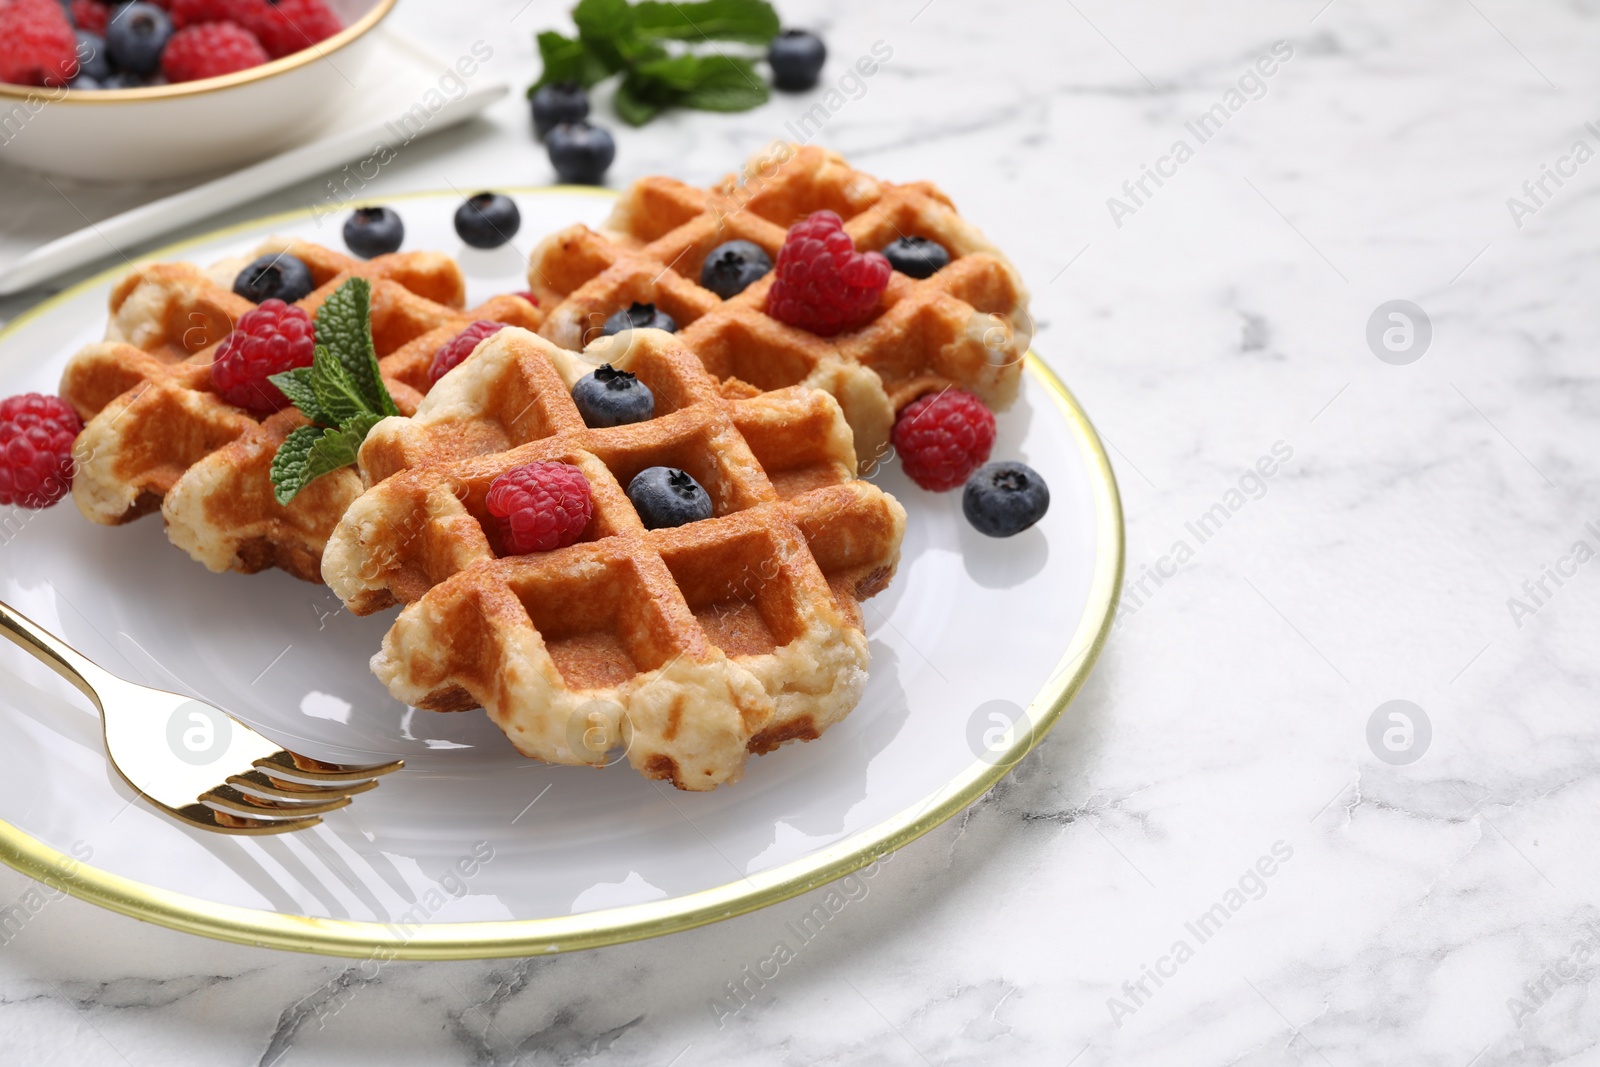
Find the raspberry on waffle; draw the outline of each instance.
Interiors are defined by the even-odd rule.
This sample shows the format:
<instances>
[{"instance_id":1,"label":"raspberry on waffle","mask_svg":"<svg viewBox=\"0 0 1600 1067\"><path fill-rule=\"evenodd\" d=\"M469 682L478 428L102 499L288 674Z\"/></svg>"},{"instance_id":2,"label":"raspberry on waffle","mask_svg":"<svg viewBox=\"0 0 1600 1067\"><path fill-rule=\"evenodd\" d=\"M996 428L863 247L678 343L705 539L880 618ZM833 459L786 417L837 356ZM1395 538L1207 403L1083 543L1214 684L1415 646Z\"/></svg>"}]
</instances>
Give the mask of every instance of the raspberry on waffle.
<instances>
[{"instance_id":1,"label":"raspberry on waffle","mask_svg":"<svg viewBox=\"0 0 1600 1067\"><path fill-rule=\"evenodd\" d=\"M287 434L307 421L295 408L258 416L224 401L213 384L210 365L219 345L254 304L232 292L232 279L254 256L288 252L306 263L318 288L297 304L310 315L350 276L363 276L372 282L372 332L384 379L402 412L412 412L432 384L428 372L435 350L474 318L492 318L531 327L542 322L542 313L520 297L500 296L471 311L463 310L465 283L456 263L442 254L411 251L360 261L306 242L272 238L249 257L221 262L206 271L185 263L159 263L132 270L113 290L106 340L81 349L64 370L59 393L86 422L74 448L73 499L86 518L113 526L161 509L170 540L213 571L254 572L275 566L307 581L319 581L322 548L346 506L361 494L361 480L352 467L317 478L286 507L276 502L269 474L273 457Z\"/></svg>"},{"instance_id":2,"label":"raspberry on waffle","mask_svg":"<svg viewBox=\"0 0 1600 1067\"><path fill-rule=\"evenodd\" d=\"M437 385L411 418L389 418L373 428L361 450L360 467L369 489L350 507L327 543L323 577L351 610L364 615L397 601L407 602L372 663L397 699L434 711L464 710L481 704L522 754L560 764L604 764L608 749L625 741L629 762L643 774L695 791L738 780L749 752L764 753L789 740L814 738L853 709L864 687L868 657L859 601L884 589L897 566L905 515L895 499L857 477L851 432L835 399L819 390L797 386L730 400L680 339L657 330L628 330L575 354L515 327L502 330ZM492 482L509 470L540 461L573 464L589 481L594 512L578 542L544 553L501 556L486 499ZM648 531L623 490L640 471L659 464L688 471L714 501L711 519ZM655 418L622 426L587 428L569 388L602 362L636 375L655 395Z\"/></svg>"},{"instance_id":3,"label":"raspberry on waffle","mask_svg":"<svg viewBox=\"0 0 1600 1067\"><path fill-rule=\"evenodd\" d=\"M854 170L838 155L814 146L777 145L753 158L742 172L705 191L665 177L644 177L625 192L599 234L582 225L557 232L534 249L529 266L529 287L549 314L539 333L562 347L577 350L595 337L608 316L634 302L653 303L679 323L681 340L735 397L802 383L834 394L855 434L856 452L867 470L885 451L895 413L920 396L954 386L975 394L996 411L1014 402L1031 333L1027 292L1013 266L980 232L960 217L947 197L931 183L889 184ZM826 338L776 320L764 312L772 273L727 301L697 284L704 258L721 243L743 239L758 245L776 262L790 226L823 209L837 212L858 249L874 252L903 236L929 237L945 247L953 261L924 281L894 272L874 318L864 326Z\"/></svg>"}]
</instances>

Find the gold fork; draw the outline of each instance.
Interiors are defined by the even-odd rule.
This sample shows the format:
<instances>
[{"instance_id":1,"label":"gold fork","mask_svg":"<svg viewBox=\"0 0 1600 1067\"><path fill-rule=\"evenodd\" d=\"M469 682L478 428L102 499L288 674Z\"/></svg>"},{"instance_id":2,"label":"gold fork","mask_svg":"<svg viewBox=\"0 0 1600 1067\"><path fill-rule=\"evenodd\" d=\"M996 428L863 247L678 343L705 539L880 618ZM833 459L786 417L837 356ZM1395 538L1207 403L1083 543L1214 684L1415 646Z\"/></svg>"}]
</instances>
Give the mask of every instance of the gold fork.
<instances>
[{"instance_id":1,"label":"gold fork","mask_svg":"<svg viewBox=\"0 0 1600 1067\"><path fill-rule=\"evenodd\" d=\"M9 606L0 601L0 634L36 657L86 695L102 714L106 749L113 767L143 797L183 823L210 831L233 834L275 834L304 829L321 823L320 815L349 805L351 795L377 787L377 778L403 767L403 761L367 766L348 766L320 761L289 752L216 707L185 696L133 683L107 672Z\"/></svg>"}]
</instances>

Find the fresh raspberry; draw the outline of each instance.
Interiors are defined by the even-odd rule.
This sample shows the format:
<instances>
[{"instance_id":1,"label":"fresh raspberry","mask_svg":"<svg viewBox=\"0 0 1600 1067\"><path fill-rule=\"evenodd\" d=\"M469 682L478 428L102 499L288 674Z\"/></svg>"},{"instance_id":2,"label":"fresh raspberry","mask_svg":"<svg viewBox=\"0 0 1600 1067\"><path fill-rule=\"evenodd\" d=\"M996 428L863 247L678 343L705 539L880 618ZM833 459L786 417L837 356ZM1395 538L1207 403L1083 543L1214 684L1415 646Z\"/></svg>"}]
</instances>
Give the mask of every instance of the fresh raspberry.
<instances>
[{"instance_id":1,"label":"fresh raspberry","mask_svg":"<svg viewBox=\"0 0 1600 1067\"><path fill-rule=\"evenodd\" d=\"M242 24L239 0L171 0L167 7L175 30L180 30L194 24L229 21Z\"/></svg>"},{"instance_id":2,"label":"fresh raspberry","mask_svg":"<svg viewBox=\"0 0 1600 1067\"><path fill-rule=\"evenodd\" d=\"M766 312L774 318L825 337L864 325L874 317L893 270L881 252L859 253L843 227L839 214L821 209L790 229L778 258L766 303Z\"/></svg>"},{"instance_id":3,"label":"fresh raspberry","mask_svg":"<svg viewBox=\"0 0 1600 1067\"><path fill-rule=\"evenodd\" d=\"M12 397L0 403L0 504L37 508L49 507L69 492L73 474L72 446L83 425L71 407L55 397L32 393Z\"/></svg>"},{"instance_id":4,"label":"fresh raspberry","mask_svg":"<svg viewBox=\"0 0 1600 1067\"><path fill-rule=\"evenodd\" d=\"M593 503L589 483L579 467L563 462L534 462L508 471L496 478L487 492L486 505L490 515L496 520L506 555L521 555L564 547L577 541L593 514Z\"/></svg>"},{"instance_id":5,"label":"fresh raspberry","mask_svg":"<svg viewBox=\"0 0 1600 1067\"><path fill-rule=\"evenodd\" d=\"M503 323L485 320L477 320L464 329L451 340L437 350L430 365L430 381L436 383L449 371L469 357L481 342L507 326Z\"/></svg>"},{"instance_id":6,"label":"fresh raspberry","mask_svg":"<svg viewBox=\"0 0 1600 1067\"><path fill-rule=\"evenodd\" d=\"M0 82L38 86L60 86L76 76L79 67L74 30L63 7L55 0L11 0L0 6Z\"/></svg>"},{"instance_id":7,"label":"fresh raspberry","mask_svg":"<svg viewBox=\"0 0 1600 1067\"><path fill-rule=\"evenodd\" d=\"M99 0L71 0L71 19L77 29L104 37L110 10L107 5Z\"/></svg>"},{"instance_id":8,"label":"fresh raspberry","mask_svg":"<svg viewBox=\"0 0 1600 1067\"><path fill-rule=\"evenodd\" d=\"M520 291L512 294L523 299L535 307L539 307L539 299L532 291Z\"/></svg>"},{"instance_id":9,"label":"fresh raspberry","mask_svg":"<svg viewBox=\"0 0 1600 1067\"><path fill-rule=\"evenodd\" d=\"M169 82L187 82L224 75L258 66L269 61L267 53L253 34L232 22L216 22L188 26L174 34L162 54L162 69Z\"/></svg>"},{"instance_id":10,"label":"fresh raspberry","mask_svg":"<svg viewBox=\"0 0 1600 1067\"><path fill-rule=\"evenodd\" d=\"M315 332L311 318L303 309L270 298L240 318L234 331L228 335L217 349L211 368L212 383L224 400L258 414L269 414L288 405L288 398L267 379L271 375L312 364L315 353Z\"/></svg>"},{"instance_id":11,"label":"fresh raspberry","mask_svg":"<svg viewBox=\"0 0 1600 1067\"><path fill-rule=\"evenodd\" d=\"M276 59L310 47L340 32L343 28L339 19L322 0L278 0L275 4L263 0L245 0L250 5L243 24L256 34L271 57Z\"/></svg>"},{"instance_id":12,"label":"fresh raspberry","mask_svg":"<svg viewBox=\"0 0 1600 1067\"><path fill-rule=\"evenodd\" d=\"M988 460L996 436L996 423L993 415L980 399L967 392L952 389L918 398L905 408L893 426L892 441L908 476L919 486L930 491L943 492L961 486L975 470Z\"/></svg>"}]
</instances>

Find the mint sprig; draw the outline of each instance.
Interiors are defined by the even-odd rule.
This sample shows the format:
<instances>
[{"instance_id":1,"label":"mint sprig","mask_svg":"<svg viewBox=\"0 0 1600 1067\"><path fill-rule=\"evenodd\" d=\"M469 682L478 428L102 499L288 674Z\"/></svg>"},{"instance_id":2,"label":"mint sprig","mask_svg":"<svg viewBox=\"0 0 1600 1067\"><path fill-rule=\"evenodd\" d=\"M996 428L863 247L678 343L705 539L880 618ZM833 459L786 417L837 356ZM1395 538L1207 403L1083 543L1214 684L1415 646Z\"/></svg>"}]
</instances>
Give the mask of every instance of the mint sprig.
<instances>
[{"instance_id":1,"label":"mint sprig","mask_svg":"<svg viewBox=\"0 0 1600 1067\"><path fill-rule=\"evenodd\" d=\"M574 38L550 30L537 35L543 69L540 79L528 90L530 96L547 83L576 82L588 88L620 72L623 76L613 99L618 116L633 126L643 125L665 109L676 106L715 111L742 111L761 105L770 97L769 87L749 56L694 52L681 46L670 52L663 42L729 41L765 47L779 31L779 19L768 0L701 0L685 3L615 0L581 0L571 13L579 34Z\"/></svg>"},{"instance_id":2,"label":"mint sprig","mask_svg":"<svg viewBox=\"0 0 1600 1067\"><path fill-rule=\"evenodd\" d=\"M275 454L270 473L276 500L286 506L314 479L356 462L358 451L368 432L382 418L400 414L381 377L372 339L370 311L371 291L368 280L352 277L324 301L315 318L316 346L313 364L268 377L313 424L292 430Z\"/></svg>"}]
</instances>

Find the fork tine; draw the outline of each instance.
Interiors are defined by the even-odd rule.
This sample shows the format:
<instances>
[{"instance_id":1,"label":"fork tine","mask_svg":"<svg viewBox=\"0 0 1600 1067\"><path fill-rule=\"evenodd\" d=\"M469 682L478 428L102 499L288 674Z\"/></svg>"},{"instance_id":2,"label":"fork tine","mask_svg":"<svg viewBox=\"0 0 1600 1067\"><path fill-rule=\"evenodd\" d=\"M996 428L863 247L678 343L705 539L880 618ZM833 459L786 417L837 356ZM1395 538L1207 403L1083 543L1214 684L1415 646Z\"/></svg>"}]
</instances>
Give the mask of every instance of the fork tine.
<instances>
[{"instance_id":1,"label":"fork tine","mask_svg":"<svg viewBox=\"0 0 1600 1067\"><path fill-rule=\"evenodd\" d=\"M230 785L222 785L201 795L199 801L220 806L232 813L238 813L253 817L304 816L322 814L348 806L351 802L350 797L342 795L325 800L300 803L277 800L245 793Z\"/></svg>"},{"instance_id":2,"label":"fork tine","mask_svg":"<svg viewBox=\"0 0 1600 1067\"><path fill-rule=\"evenodd\" d=\"M291 832L312 827L322 823L320 817L312 816L302 819L256 819L240 816L234 816L197 802L179 809L166 809L181 819L208 831L244 835L265 835Z\"/></svg>"},{"instance_id":3,"label":"fork tine","mask_svg":"<svg viewBox=\"0 0 1600 1067\"><path fill-rule=\"evenodd\" d=\"M253 766L269 771L280 770L309 781L324 782L337 782L356 781L373 778L388 774L403 767L404 760L395 760L389 763L363 766L335 764L316 760L283 749L267 757L255 761Z\"/></svg>"},{"instance_id":4,"label":"fork tine","mask_svg":"<svg viewBox=\"0 0 1600 1067\"><path fill-rule=\"evenodd\" d=\"M226 785L241 787L242 791L253 792L275 799L310 801L356 794L376 788L379 783L375 780L348 782L327 786L315 785L276 778L259 770L254 770L226 778Z\"/></svg>"}]
</instances>

